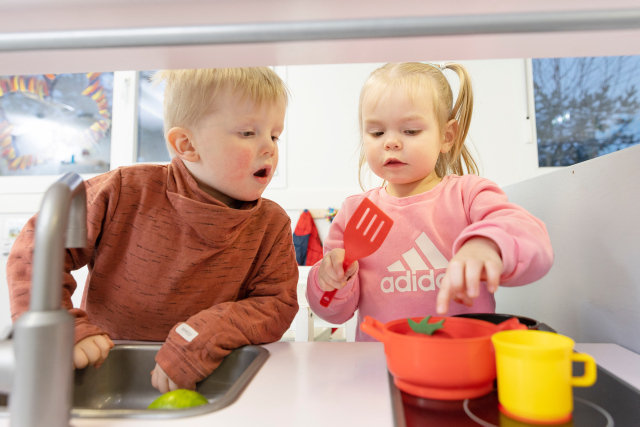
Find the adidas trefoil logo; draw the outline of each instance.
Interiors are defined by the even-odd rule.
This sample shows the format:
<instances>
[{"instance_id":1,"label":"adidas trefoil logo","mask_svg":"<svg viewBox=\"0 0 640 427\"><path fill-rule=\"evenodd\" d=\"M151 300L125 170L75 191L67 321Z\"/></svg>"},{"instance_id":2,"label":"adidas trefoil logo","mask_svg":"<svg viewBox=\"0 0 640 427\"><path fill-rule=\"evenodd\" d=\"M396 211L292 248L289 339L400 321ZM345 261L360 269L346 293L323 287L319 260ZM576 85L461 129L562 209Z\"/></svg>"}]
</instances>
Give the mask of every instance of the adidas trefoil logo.
<instances>
[{"instance_id":1,"label":"adidas trefoil logo","mask_svg":"<svg viewBox=\"0 0 640 427\"><path fill-rule=\"evenodd\" d=\"M401 292L419 291L431 291L441 287L441 281L445 274L444 272L435 277L435 270L446 269L449 262L430 240L423 231L420 236L415 240L415 246L408 251L402 254L402 259L388 266L387 270L392 273L403 272L403 275L389 276L382 279L380 285L382 292L389 293L396 291ZM417 275L418 272L426 272L425 274ZM427 264L431 264L431 269Z\"/></svg>"}]
</instances>

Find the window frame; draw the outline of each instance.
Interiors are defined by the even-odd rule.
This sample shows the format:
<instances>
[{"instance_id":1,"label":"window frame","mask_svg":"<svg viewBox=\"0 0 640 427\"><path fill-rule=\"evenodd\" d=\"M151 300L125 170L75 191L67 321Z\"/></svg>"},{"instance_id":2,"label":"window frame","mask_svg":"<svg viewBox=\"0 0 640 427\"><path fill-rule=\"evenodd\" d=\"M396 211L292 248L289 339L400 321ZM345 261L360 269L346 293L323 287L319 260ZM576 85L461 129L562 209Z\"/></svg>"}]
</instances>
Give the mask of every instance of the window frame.
<instances>
[{"instance_id":1,"label":"window frame","mask_svg":"<svg viewBox=\"0 0 640 427\"><path fill-rule=\"evenodd\" d=\"M531 140L526 143L534 143L536 147L535 161L536 167L536 175L539 175L565 168L567 166L562 166L540 167L539 162L537 128L535 104L534 82L533 77L533 66L532 64L533 58L524 58L525 64L526 94L527 104L527 119L530 123L531 129Z\"/></svg>"}]
</instances>

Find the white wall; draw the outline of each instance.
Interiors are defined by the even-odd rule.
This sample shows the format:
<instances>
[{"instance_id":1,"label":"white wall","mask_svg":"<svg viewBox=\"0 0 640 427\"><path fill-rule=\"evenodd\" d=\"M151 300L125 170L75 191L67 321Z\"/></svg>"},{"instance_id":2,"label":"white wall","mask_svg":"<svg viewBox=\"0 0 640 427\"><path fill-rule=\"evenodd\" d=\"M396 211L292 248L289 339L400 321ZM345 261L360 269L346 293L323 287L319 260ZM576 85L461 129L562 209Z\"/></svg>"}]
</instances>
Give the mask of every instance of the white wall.
<instances>
[{"instance_id":1,"label":"white wall","mask_svg":"<svg viewBox=\"0 0 640 427\"><path fill-rule=\"evenodd\" d=\"M286 78L293 95L287 118L287 189L268 189L264 196L275 200L287 209L339 207L346 196L360 192L357 175L359 135L357 125L357 114L359 91L370 72L382 64L351 64L296 66L287 67ZM525 60L521 59L497 60L457 61L467 66L472 77L475 93L475 106L470 135L483 176L505 185L549 171L537 167L537 150L534 141L534 119L528 120ZM457 93L457 76L451 71L445 71L453 86Z\"/></svg>"},{"instance_id":2,"label":"white wall","mask_svg":"<svg viewBox=\"0 0 640 427\"><path fill-rule=\"evenodd\" d=\"M367 76L379 64L350 64L344 65L287 66L286 80L292 94L291 104L287 113L287 189L266 190L265 197L275 200L287 209L294 209L339 207L344 198L359 191L357 176L357 146L358 142L357 111L359 91Z\"/></svg>"},{"instance_id":3,"label":"white wall","mask_svg":"<svg viewBox=\"0 0 640 427\"><path fill-rule=\"evenodd\" d=\"M617 152L545 175L508 186L504 189L512 201L519 204L544 221L548 228L555 254L554 264L549 274L538 282L522 287L500 289L497 295L497 311L523 315L541 320L578 342L615 343L640 354L640 216L640 166L640 145Z\"/></svg>"}]
</instances>

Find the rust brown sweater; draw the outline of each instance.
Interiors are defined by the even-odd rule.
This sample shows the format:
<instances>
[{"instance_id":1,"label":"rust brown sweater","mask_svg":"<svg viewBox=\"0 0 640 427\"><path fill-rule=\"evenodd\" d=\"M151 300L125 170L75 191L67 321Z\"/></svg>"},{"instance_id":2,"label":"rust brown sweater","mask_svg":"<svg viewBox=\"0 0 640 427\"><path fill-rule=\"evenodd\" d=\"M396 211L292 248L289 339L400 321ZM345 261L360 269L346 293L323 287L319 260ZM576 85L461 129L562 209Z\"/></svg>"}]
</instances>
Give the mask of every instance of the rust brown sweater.
<instances>
[{"instance_id":1,"label":"rust brown sweater","mask_svg":"<svg viewBox=\"0 0 640 427\"><path fill-rule=\"evenodd\" d=\"M190 387L210 374L231 350L243 345L277 341L289 327L298 309L296 291L298 275L289 217L279 205L266 199L245 203L241 209L231 209L201 190L180 159L176 158L168 165L139 165L121 168L87 180L88 240L86 249L67 249L63 286L63 303L76 317L76 342L88 336L106 333L113 339L165 341L155 360L180 387ZM12 316L14 322L29 305L35 215L23 229L12 248L7 266ZM88 264L89 273L80 309L73 309L71 300L76 284L70 272ZM189 342L175 328L184 321L199 334Z\"/></svg>"}]
</instances>

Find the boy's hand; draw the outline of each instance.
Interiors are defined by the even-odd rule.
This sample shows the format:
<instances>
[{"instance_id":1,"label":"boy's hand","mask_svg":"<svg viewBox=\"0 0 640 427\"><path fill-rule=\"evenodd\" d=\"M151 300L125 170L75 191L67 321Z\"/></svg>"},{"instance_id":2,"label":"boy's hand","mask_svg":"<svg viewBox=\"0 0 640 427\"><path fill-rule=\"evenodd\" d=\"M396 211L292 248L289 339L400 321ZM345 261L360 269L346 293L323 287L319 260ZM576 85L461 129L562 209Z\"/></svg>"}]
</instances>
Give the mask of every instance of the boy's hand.
<instances>
[{"instance_id":1,"label":"boy's hand","mask_svg":"<svg viewBox=\"0 0 640 427\"><path fill-rule=\"evenodd\" d=\"M345 273L343 269L343 265L345 253L345 249L333 249L324 256L319 268L319 278L318 282L320 289L326 292L336 289L341 289L346 285L348 280L358 269L358 261L353 262L347 269Z\"/></svg>"},{"instance_id":2,"label":"boy's hand","mask_svg":"<svg viewBox=\"0 0 640 427\"><path fill-rule=\"evenodd\" d=\"M487 284L487 289L491 294L497 291L503 269L503 265L499 248L493 240L483 237L475 237L466 241L449 263L445 276L442 280L440 289L437 299L437 313L442 315L446 313L451 300L471 307L475 298L479 296L480 280L485 280Z\"/></svg>"},{"instance_id":3,"label":"boy's hand","mask_svg":"<svg viewBox=\"0 0 640 427\"><path fill-rule=\"evenodd\" d=\"M81 369L89 365L93 365L96 368L100 367L107 357L110 349L113 348L114 344L107 335L94 335L83 339L74 346L73 355L74 368Z\"/></svg>"},{"instance_id":4,"label":"boy's hand","mask_svg":"<svg viewBox=\"0 0 640 427\"><path fill-rule=\"evenodd\" d=\"M163 394L181 388L173 381L172 381L157 363L154 369L151 373L152 377L151 377L152 386L157 389ZM193 386L192 390L196 390Z\"/></svg>"}]
</instances>

